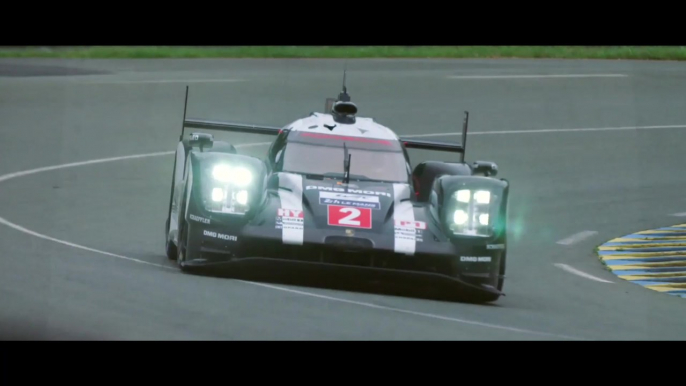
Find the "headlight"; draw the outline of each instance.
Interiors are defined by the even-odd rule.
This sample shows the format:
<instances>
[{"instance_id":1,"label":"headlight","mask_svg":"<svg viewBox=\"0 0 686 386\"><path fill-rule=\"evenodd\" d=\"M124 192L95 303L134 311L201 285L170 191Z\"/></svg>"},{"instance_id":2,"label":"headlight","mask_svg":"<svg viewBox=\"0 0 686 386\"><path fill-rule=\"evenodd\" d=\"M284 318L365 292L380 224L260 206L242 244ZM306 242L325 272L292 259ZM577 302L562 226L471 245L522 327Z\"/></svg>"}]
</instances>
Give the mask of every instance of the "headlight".
<instances>
[{"instance_id":1,"label":"headlight","mask_svg":"<svg viewBox=\"0 0 686 386\"><path fill-rule=\"evenodd\" d=\"M448 213L449 228L454 234L465 235L488 236L492 235L491 212L491 192L487 190L478 190L460 189L451 196L450 201L446 206Z\"/></svg>"},{"instance_id":2,"label":"headlight","mask_svg":"<svg viewBox=\"0 0 686 386\"><path fill-rule=\"evenodd\" d=\"M206 191L205 205L207 210L218 213L240 214L244 214L249 210L250 196L250 191L245 189L253 182L253 175L251 171L245 167L226 164L217 164L212 168L211 173L212 179L207 180L205 191Z\"/></svg>"},{"instance_id":3,"label":"headlight","mask_svg":"<svg viewBox=\"0 0 686 386\"><path fill-rule=\"evenodd\" d=\"M247 169L243 167L232 167L228 165L224 164L219 164L214 167L212 173L213 178L221 182L230 183L237 186L242 187L249 185L252 181L252 173Z\"/></svg>"},{"instance_id":4,"label":"headlight","mask_svg":"<svg viewBox=\"0 0 686 386\"><path fill-rule=\"evenodd\" d=\"M249 196L248 197L248 193L246 190L242 190L237 192L235 198L238 204L243 205L247 205Z\"/></svg>"},{"instance_id":5,"label":"headlight","mask_svg":"<svg viewBox=\"0 0 686 386\"><path fill-rule=\"evenodd\" d=\"M212 189L212 195L211 197L213 202L220 202L225 198L225 194L223 189L217 187Z\"/></svg>"}]
</instances>

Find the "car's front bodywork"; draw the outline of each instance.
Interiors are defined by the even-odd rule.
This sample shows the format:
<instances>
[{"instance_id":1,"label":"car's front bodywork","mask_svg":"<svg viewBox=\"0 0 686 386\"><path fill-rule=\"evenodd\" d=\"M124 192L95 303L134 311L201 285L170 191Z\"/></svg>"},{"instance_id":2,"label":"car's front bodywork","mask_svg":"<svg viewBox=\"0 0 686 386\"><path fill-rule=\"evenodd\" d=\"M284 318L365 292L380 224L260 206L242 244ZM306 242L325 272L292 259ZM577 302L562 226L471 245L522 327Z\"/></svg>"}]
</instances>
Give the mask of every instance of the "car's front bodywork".
<instances>
[{"instance_id":1,"label":"car's front bodywork","mask_svg":"<svg viewBox=\"0 0 686 386\"><path fill-rule=\"evenodd\" d=\"M504 228L493 227L493 232L482 235L460 235L458 230L451 230L455 225L454 213L456 209L439 203L457 201L456 192L465 185L445 180L439 185L454 191L453 197L442 198L437 193L430 202L423 203L414 201L414 193L410 184L355 181L345 184L336 178L311 179L296 173L268 173L265 166L252 157L232 154L192 152L190 158L188 174L182 189L182 217L187 233L194 242L187 246L192 251L182 263L185 267L208 268L263 265L268 262L289 270L311 270L313 264L329 269L338 268L367 275L375 271L386 276L393 274L409 275L414 272L423 277L446 280L495 292L494 278L499 278L499 267L505 252ZM471 184L481 182L494 199L487 212L498 222L507 187L505 182L479 177L471 177ZM250 182L233 188L214 176L217 166L251 171ZM246 204L240 209L235 198L242 193Z\"/></svg>"},{"instance_id":2,"label":"car's front bodywork","mask_svg":"<svg viewBox=\"0 0 686 386\"><path fill-rule=\"evenodd\" d=\"M394 277L403 281L412 280L442 282L482 293L484 299L493 300L500 297L505 269L506 251L508 181L491 177L497 173L497 166L490 162L464 163L468 115L464 114L463 144L429 141L398 137L393 131L369 118L356 117L357 110L344 89L327 113L313 113L279 128L200 120L184 120L184 125L203 129L275 135L265 159L239 154L231 144L214 140L210 134L193 133L185 140L182 132L177 150L166 230L168 257L177 261L183 270L223 267L234 272L270 273L289 271L305 272L317 276L327 272L354 274L351 279ZM412 169L408 153L409 148L460 153L460 162L426 161Z\"/></svg>"}]
</instances>

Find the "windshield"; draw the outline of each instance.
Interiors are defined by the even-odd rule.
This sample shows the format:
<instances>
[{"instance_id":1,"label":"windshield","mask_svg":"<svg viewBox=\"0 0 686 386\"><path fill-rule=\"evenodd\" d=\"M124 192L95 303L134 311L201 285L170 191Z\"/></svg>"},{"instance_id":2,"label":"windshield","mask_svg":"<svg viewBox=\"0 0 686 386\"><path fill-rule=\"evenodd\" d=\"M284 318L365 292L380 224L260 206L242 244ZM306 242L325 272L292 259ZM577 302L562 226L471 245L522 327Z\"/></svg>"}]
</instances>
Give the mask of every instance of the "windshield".
<instances>
[{"instance_id":1,"label":"windshield","mask_svg":"<svg viewBox=\"0 0 686 386\"><path fill-rule=\"evenodd\" d=\"M386 151L358 149L347 144L351 157L350 170L350 180L361 179L367 179L394 182L408 182L408 171L403 151ZM328 173L339 173L342 177L344 170L344 150L342 146L331 147L327 146L290 142L286 148L283 161L283 171L320 175Z\"/></svg>"}]
</instances>

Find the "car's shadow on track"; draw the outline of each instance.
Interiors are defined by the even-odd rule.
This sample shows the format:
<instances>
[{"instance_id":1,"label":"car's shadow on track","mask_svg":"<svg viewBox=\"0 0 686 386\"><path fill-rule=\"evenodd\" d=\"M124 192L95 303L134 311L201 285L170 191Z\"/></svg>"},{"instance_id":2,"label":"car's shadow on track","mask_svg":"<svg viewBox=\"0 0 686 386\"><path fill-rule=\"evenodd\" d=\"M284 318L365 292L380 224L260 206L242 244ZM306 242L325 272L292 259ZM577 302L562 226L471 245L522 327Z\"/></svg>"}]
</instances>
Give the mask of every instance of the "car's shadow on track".
<instances>
[{"instance_id":1,"label":"car's shadow on track","mask_svg":"<svg viewBox=\"0 0 686 386\"><path fill-rule=\"evenodd\" d=\"M490 303L484 302L475 297L475 293L466 289L457 289L452 285L441 283L420 284L386 280L361 280L356 277L342 277L335 275L320 276L283 274L276 273L264 274L257 274L245 272L238 274L234 272L229 273L218 271L193 271L186 274L219 278L243 280L275 285L283 285L368 294L420 299L456 303L475 304L484 306L499 307L497 302Z\"/></svg>"}]
</instances>

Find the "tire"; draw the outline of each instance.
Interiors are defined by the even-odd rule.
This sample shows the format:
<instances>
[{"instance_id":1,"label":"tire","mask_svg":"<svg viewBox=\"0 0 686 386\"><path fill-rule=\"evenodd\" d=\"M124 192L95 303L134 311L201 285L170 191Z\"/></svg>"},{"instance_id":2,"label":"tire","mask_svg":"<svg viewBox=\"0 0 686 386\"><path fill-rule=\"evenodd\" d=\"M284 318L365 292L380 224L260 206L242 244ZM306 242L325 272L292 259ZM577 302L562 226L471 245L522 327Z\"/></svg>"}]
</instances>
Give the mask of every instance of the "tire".
<instances>
[{"instance_id":1,"label":"tire","mask_svg":"<svg viewBox=\"0 0 686 386\"><path fill-rule=\"evenodd\" d=\"M168 259L173 261L177 259L178 253L178 249L174 243L167 236L167 239L165 247L165 251L168 258ZM168 235L169 225L167 225L167 233ZM167 224L169 224L169 221L167 221Z\"/></svg>"},{"instance_id":2,"label":"tire","mask_svg":"<svg viewBox=\"0 0 686 386\"><path fill-rule=\"evenodd\" d=\"M184 264L187 259L189 255L189 250L192 257L194 242L189 236L188 225L185 221L179 224L179 229L178 244L176 261L178 266L181 271L186 272L188 271L187 267Z\"/></svg>"},{"instance_id":3,"label":"tire","mask_svg":"<svg viewBox=\"0 0 686 386\"><path fill-rule=\"evenodd\" d=\"M192 231L190 228L190 224L185 220L184 215L188 202L184 201L179 209L178 216L178 232L176 253L176 257L175 259L180 270L187 273L190 269L183 264L188 260L192 259L198 249L197 242L192 236ZM188 187L187 184L183 194L185 198ZM192 196L188 198L192 201Z\"/></svg>"}]
</instances>

